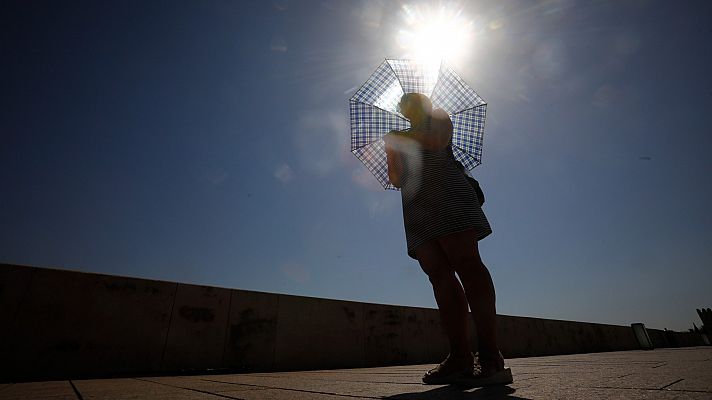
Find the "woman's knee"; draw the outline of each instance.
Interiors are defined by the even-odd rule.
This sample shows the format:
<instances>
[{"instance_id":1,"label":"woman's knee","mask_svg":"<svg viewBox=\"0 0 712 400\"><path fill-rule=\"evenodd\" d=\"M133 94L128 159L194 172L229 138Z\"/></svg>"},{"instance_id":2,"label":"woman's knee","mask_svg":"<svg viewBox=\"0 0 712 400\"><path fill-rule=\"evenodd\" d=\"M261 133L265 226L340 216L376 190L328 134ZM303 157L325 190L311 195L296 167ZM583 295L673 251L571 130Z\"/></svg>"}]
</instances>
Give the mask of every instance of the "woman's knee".
<instances>
[{"instance_id":1,"label":"woman's knee","mask_svg":"<svg viewBox=\"0 0 712 400\"><path fill-rule=\"evenodd\" d=\"M421 258L419 261L420 266L423 271L428 277L431 282L435 283L455 275L455 270L450 266L446 258Z\"/></svg>"},{"instance_id":2,"label":"woman's knee","mask_svg":"<svg viewBox=\"0 0 712 400\"><path fill-rule=\"evenodd\" d=\"M481 259L477 254L460 254L453 259L453 267L462 280L472 279L479 279L486 272L486 268Z\"/></svg>"},{"instance_id":3,"label":"woman's knee","mask_svg":"<svg viewBox=\"0 0 712 400\"><path fill-rule=\"evenodd\" d=\"M449 264L446 258L440 258L438 259L419 259L420 266L423 271L428 277L429 281L435 286L440 286L451 283L452 279L456 279L455 275L455 271Z\"/></svg>"},{"instance_id":4,"label":"woman's knee","mask_svg":"<svg viewBox=\"0 0 712 400\"><path fill-rule=\"evenodd\" d=\"M422 269L428 276L435 275L442 272L442 270L448 267L448 259L446 254L441 247L436 241L428 241L415 249L417 259Z\"/></svg>"},{"instance_id":5,"label":"woman's knee","mask_svg":"<svg viewBox=\"0 0 712 400\"><path fill-rule=\"evenodd\" d=\"M429 280L434 287L440 287L449 285L458 278L455 277L455 271L450 268L438 268L440 269L431 270L428 272L426 272Z\"/></svg>"},{"instance_id":6,"label":"woman's knee","mask_svg":"<svg viewBox=\"0 0 712 400\"><path fill-rule=\"evenodd\" d=\"M480 256L476 236L474 230L455 233L444 237L438 241L441 246L454 270L457 272L460 277L480 274L485 267Z\"/></svg>"}]
</instances>

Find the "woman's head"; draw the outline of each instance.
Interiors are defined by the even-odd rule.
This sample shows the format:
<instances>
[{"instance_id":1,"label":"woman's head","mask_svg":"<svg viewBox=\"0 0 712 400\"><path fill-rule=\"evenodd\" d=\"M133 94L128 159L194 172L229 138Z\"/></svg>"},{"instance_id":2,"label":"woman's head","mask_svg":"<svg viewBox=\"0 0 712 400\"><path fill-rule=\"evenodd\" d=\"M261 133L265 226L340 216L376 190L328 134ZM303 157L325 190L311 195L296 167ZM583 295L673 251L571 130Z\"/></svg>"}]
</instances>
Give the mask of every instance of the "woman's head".
<instances>
[{"instance_id":1,"label":"woman's head","mask_svg":"<svg viewBox=\"0 0 712 400\"><path fill-rule=\"evenodd\" d=\"M426 95L419 93L406 93L401 98L399 105L400 113L412 122L410 123L415 123L424 119L431 115L432 111L432 104L430 100Z\"/></svg>"}]
</instances>

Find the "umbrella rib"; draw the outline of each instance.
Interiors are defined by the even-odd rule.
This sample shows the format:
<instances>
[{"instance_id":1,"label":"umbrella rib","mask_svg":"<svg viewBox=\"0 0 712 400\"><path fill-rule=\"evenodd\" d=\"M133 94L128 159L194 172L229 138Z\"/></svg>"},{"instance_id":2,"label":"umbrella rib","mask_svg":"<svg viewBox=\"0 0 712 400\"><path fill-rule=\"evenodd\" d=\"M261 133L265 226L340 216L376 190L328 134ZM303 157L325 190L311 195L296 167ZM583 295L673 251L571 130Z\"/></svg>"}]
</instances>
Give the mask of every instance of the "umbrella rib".
<instances>
[{"instance_id":1,"label":"umbrella rib","mask_svg":"<svg viewBox=\"0 0 712 400\"><path fill-rule=\"evenodd\" d=\"M463 113L467 111L472 110L479 107L486 106L487 106L487 103L484 103L471 107L458 111L450 115L454 116L458 114Z\"/></svg>"},{"instance_id":2,"label":"umbrella rib","mask_svg":"<svg viewBox=\"0 0 712 400\"><path fill-rule=\"evenodd\" d=\"M358 89L357 89L349 100L349 101L353 101L354 98L359 92L368 82L368 80L365 81L365 82L360 85ZM386 58L384 58L384 62L386 62L389 60ZM365 102L364 104L366 104Z\"/></svg>"},{"instance_id":3,"label":"umbrella rib","mask_svg":"<svg viewBox=\"0 0 712 400\"><path fill-rule=\"evenodd\" d=\"M457 81L460 86L464 89L471 88L474 92L474 89L473 89L466 84L462 78L461 75L457 74L452 68L448 67L452 72L454 75L458 77ZM470 110L483 105L487 104L483 99L483 103L479 105L468 108L461 110L458 111L452 114L453 115ZM438 82L440 81L439 79Z\"/></svg>"},{"instance_id":4,"label":"umbrella rib","mask_svg":"<svg viewBox=\"0 0 712 400\"><path fill-rule=\"evenodd\" d=\"M405 121L409 123L407 119L400 115L384 109L378 106L371 104L358 100L349 100L356 103L358 103L363 104L380 110L392 115Z\"/></svg>"},{"instance_id":5,"label":"umbrella rib","mask_svg":"<svg viewBox=\"0 0 712 400\"><path fill-rule=\"evenodd\" d=\"M475 167L480 164L482 163L480 162L479 162L464 149L459 146L452 144L452 147L456 148L469 157L471 157L475 162ZM468 171L474 169L474 167L471 169L467 169L467 166L466 168Z\"/></svg>"},{"instance_id":6,"label":"umbrella rib","mask_svg":"<svg viewBox=\"0 0 712 400\"><path fill-rule=\"evenodd\" d=\"M444 64L443 63L441 60L438 69L438 78L434 87L430 95L430 98L432 98L435 93L441 82L440 75L441 77L441 72Z\"/></svg>"},{"instance_id":7,"label":"umbrella rib","mask_svg":"<svg viewBox=\"0 0 712 400\"><path fill-rule=\"evenodd\" d=\"M392 64L391 64L390 60L386 59L387 62L389 67L397 79L404 94L405 94L403 83L398 75L393 68Z\"/></svg>"}]
</instances>

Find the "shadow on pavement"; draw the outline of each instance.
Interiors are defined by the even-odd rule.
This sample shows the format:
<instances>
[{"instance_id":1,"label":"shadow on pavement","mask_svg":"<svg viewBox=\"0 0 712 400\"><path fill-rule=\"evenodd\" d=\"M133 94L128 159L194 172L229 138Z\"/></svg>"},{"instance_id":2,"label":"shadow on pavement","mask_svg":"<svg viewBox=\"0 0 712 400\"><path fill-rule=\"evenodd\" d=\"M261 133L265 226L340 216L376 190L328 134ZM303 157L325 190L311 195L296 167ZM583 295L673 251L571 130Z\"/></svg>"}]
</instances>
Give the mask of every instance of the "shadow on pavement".
<instances>
[{"instance_id":1,"label":"shadow on pavement","mask_svg":"<svg viewBox=\"0 0 712 400\"><path fill-rule=\"evenodd\" d=\"M479 388L473 391L465 391L471 389L470 387L449 385L440 387L424 392L415 392L403 393L386 397L383 399L398 400L414 400L455 399L460 399L464 400L475 399L515 399L528 400L530 399L511 395L517 390L507 386L492 386Z\"/></svg>"}]
</instances>

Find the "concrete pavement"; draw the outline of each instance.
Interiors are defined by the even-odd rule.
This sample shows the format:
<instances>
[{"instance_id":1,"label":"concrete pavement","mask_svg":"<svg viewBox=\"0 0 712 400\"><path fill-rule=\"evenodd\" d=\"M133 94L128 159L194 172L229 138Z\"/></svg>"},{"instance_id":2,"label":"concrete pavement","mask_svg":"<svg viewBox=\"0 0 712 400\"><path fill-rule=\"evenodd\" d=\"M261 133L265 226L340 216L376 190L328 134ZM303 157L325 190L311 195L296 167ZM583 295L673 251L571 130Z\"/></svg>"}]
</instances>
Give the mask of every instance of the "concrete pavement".
<instances>
[{"instance_id":1,"label":"concrete pavement","mask_svg":"<svg viewBox=\"0 0 712 400\"><path fill-rule=\"evenodd\" d=\"M433 364L367 368L287 372L211 375L144 377L0 384L0 399L72 399L247 399L251 400L276 399L479 399L712 399L712 347L662 348L650 351L641 350L508 359L506 364L513 369L514 383L506 386L483 388L466 388L447 385L423 385L419 379Z\"/></svg>"}]
</instances>

